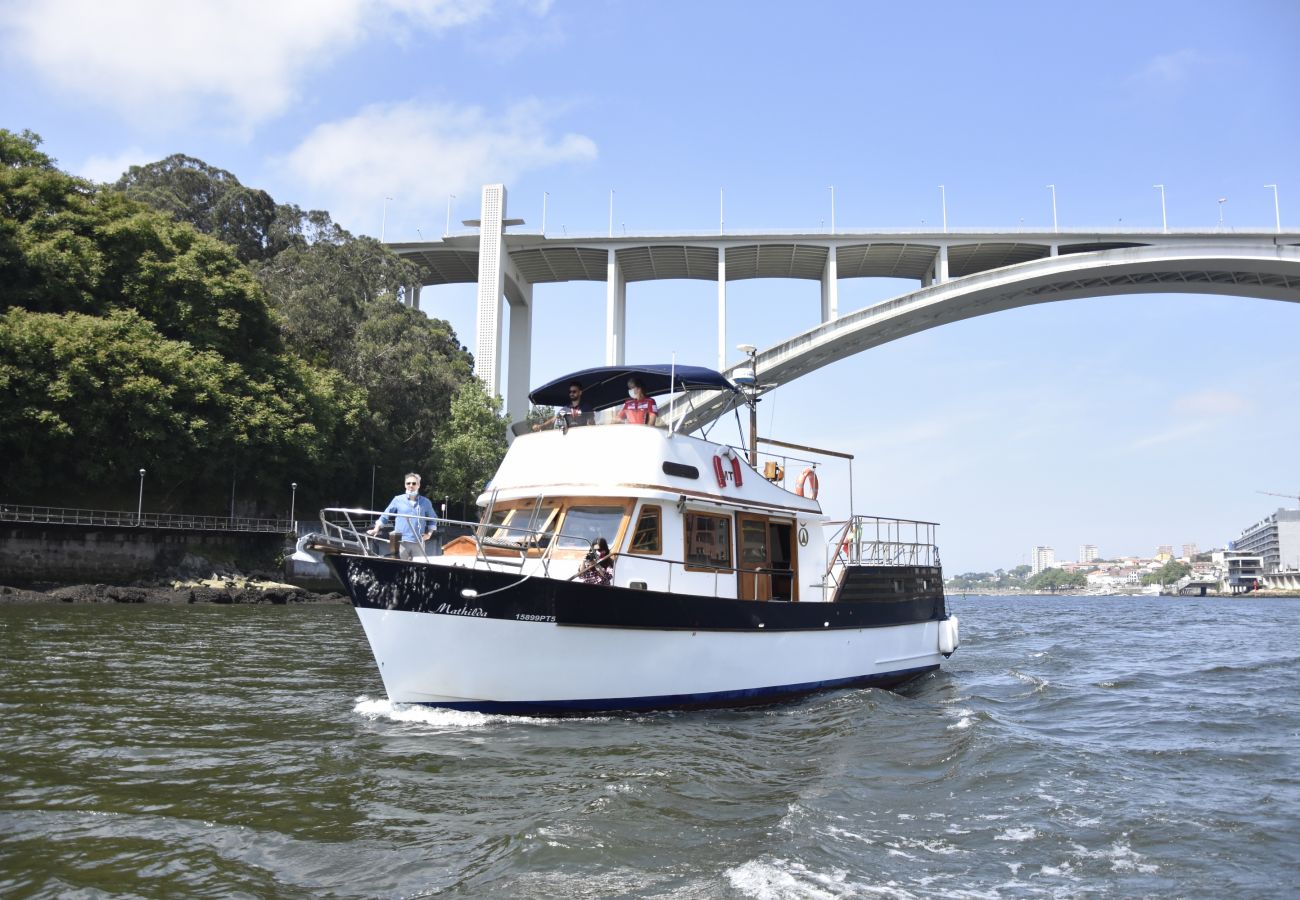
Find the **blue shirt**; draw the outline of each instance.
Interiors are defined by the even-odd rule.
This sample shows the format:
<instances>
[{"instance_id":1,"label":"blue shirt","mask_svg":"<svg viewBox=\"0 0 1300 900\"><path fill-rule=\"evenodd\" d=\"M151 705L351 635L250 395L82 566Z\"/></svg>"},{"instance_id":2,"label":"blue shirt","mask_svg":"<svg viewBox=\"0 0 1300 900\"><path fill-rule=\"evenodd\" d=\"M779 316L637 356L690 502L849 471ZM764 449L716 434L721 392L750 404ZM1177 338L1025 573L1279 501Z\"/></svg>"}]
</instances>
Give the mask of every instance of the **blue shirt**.
<instances>
[{"instance_id":1,"label":"blue shirt","mask_svg":"<svg viewBox=\"0 0 1300 900\"><path fill-rule=\"evenodd\" d=\"M403 492L393 498L376 524L382 526L389 524L391 514L395 520L394 531L408 540L419 542L425 532L435 532L437 528L433 504L427 497L417 494L413 501Z\"/></svg>"}]
</instances>

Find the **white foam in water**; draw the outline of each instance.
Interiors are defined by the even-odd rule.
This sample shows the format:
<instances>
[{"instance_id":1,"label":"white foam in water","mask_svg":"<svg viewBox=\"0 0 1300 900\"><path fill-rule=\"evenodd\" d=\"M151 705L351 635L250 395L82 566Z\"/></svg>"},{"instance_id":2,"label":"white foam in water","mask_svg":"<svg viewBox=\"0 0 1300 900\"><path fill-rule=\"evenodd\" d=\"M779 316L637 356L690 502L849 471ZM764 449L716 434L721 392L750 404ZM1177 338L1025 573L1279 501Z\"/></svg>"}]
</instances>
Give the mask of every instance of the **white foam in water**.
<instances>
[{"instance_id":1,"label":"white foam in water","mask_svg":"<svg viewBox=\"0 0 1300 900\"><path fill-rule=\"evenodd\" d=\"M474 728L508 721L523 724L553 724L554 719L497 715L418 705L394 703L386 698L372 699L365 695L358 696L353 711L369 719L385 719L395 722L453 729Z\"/></svg>"},{"instance_id":2,"label":"white foam in water","mask_svg":"<svg viewBox=\"0 0 1300 900\"><path fill-rule=\"evenodd\" d=\"M975 722L973 710L965 708L953 711L953 714L958 717L958 721L948 726L946 730L964 730L970 728Z\"/></svg>"},{"instance_id":3,"label":"white foam in water","mask_svg":"<svg viewBox=\"0 0 1300 900\"><path fill-rule=\"evenodd\" d=\"M731 885L746 896L762 900L785 900L792 897L831 900L842 897L862 896L863 886L846 883L846 873L842 870L835 870L829 874L816 873L799 864L783 860L774 860L770 863L752 860L724 872Z\"/></svg>"},{"instance_id":4,"label":"white foam in water","mask_svg":"<svg viewBox=\"0 0 1300 900\"><path fill-rule=\"evenodd\" d=\"M1031 827L1026 827L1016 828L1006 828L1002 833L996 836L994 840L1020 842L1030 840L1036 837L1037 833L1035 829Z\"/></svg>"}]
</instances>

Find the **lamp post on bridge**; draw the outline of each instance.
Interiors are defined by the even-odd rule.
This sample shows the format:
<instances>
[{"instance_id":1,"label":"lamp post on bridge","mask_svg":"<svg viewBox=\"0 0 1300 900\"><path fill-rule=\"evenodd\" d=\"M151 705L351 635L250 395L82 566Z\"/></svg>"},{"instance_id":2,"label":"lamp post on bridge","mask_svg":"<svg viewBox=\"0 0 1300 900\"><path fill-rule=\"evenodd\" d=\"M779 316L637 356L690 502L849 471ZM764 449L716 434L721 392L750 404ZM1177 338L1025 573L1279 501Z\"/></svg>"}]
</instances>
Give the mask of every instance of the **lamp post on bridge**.
<instances>
[{"instance_id":1,"label":"lamp post on bridge","mask_svg":"<svg viewBox=\"0 0 1300 900\"><path fill-rule=\"evenodd\" d=\"M137 513L137 526L141 525L142 515L142 508L143 486L144 479L146 472L146 468L139 468L139 475L140 480L139 489L139 493Z\"/></svg>"},{"instance_id":2,"label":"lamp post on bridge","mask_svg":"<svg viewBox=\"0 0 1300 900\"><path fill-rule=\"evenodd\" d=\"M1167 234L1168 230L1166 210L1165 187L1163 184L1159 184L1152 187L1160 191L1162 216L1162 231Z\"/></svg>"},{"instance_id":3,"label":"lamp post on bridge","mask_svg":"<svg viewBox=\"0 0 1300 900\"><path fill-rule=\"evenodd\" d=\"M386 196L384 197L383 212L381 222L381 235L380 242L383 243L385 241L387 208L388 202L392 200L393 198Z\"/></svg>"},{"instance_id":4,"label":"lamp post on bridge","mask_svg":"<svg viewBox=\"0 0 1300 900\"><path fill-rule=\"evenodd\" d=\"M1222 197L1218 199L1218 205L1219 213L1218 224L1221 231L1224 226L1224 221L1223 204L1227 202L1227 197Z\"/></svg>"},{"instance_id":5,"label":"lamp post on bridge","mask_svg":"<svg viewBox=\"0 0 1300 900\"><path fill-rule=\"evenodd\" d=\"M1052 209L1053 233L1059 233L1057 214L1056 189L1055 184L1046 185L1051 190L1052 204Z\"/></svg>"},{"instance_id":6,"label":"lamp post on bridge","mask_svg":"<svg viewBox=\"0 0 1300 900\"><path fill-rule=\"evenodd\" d=\"M450 227L452 203L457 197L453 194L448 194L446 221L444 232L444 238L450 235Z\"/></svg>"},{"instance_id":7,"label":"lamp post on bridge","mask_svg":"<svg viewBox=\"0 0 1300 900\"><path fill-rule=\"evenodd\" d=\"M944 185L939 185L941 196L942 218L943 233L947 234L948 228L946 210L946 190Z\"/></svg>"},{"instance_id":8,"label":"lamp post on bridge","mask_svg":"<svg viewBox=\"0 0 1300 900\"><path fill-rule=\"evenodd\" d=\"M1267 189L1271 189L1273 193L1275 212L1275 223L1276 233L1281 233L1280 218L1280 210L1278 196L1278 187L1275 183L1263 186Z\"/></svg>"}]
</instances>

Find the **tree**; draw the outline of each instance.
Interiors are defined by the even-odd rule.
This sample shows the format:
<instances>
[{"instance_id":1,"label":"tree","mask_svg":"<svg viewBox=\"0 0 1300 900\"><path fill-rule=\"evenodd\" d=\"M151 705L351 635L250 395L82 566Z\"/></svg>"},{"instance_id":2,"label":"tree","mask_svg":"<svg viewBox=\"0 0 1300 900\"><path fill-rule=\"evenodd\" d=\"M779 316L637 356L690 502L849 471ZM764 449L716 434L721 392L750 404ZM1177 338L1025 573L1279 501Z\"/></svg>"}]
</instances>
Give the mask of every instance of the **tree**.
<instances>
[{"instance_id":1,"label":"tree","mask_svg":"<svg viewBox=\"0 0 1300 900\"><path fill-rule=\"evenodd\" d=\"M1143 576L1142 581L1143 586L1157 584L1164 586L1173 584L1190 573L1191 569L1190 565L1171 559L1155 572Z\"/></svg>"},{"instance_id":2,"label":"tree","mask_svg":"<svg viewBox=\"0 0 1300 900\"><path fill-rule=\"evenodd\" d=\"M1054 593L1060 589L1085 587L1087 583L1086 575L1076 572L1071 573L1059 568L1049 568L1041 571L1029 581L1028 585L1031 589L1039 591L1045 590Z\"/></svg>"},{"instance_id":3,"label":"tree","mask_svg":"<svg viewBox=\"0 0 1300 900\"><path fill-rule=\"evenodd\" d=\"M231 173L182 154L175 154L162 160L142 166L133 166L113 185L114 189L133 199L190 224L197 230L221 240L234 249L238 258L245 263L270 257L288 244L276 245L278 207L266 191L246 187Z\"/></svg>"},{"instance_id":4,"label":"tree","mask_svg":"<svg viewBox=\"0 0 1300 900\"><path fill-rule=\"evenodd\" d=\"M505 455L507 420L500 415L501 399L489 397L478 378L472 378L462 386L453 399L447 428L448 436L439 442L435 448L437 455L429 464L434 475L430 480L432 495L447 495L458 499L482 491Z\"/></svg>"}]
</instances>

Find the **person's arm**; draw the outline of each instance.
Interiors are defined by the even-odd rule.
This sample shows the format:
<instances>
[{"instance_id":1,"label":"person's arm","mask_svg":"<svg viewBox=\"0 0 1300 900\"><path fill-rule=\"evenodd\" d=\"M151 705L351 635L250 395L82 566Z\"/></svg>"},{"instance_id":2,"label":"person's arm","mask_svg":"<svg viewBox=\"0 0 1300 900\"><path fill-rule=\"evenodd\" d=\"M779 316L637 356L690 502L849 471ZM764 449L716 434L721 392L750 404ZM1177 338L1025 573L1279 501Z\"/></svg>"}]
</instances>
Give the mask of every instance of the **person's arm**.
<instances>
[{"instance_id":1,"label":"person's arm","mask_svg":"<svg viewBox=\"0 0 1300 900\"><path fill-rule=\"evenodd\" d=\"M649 398L649 408L648 408L645 421L647 425L655 425L657 421L657 404L653 398Z\"/></svg>"},{"instance_id":2,"label":"person's arm","mask_svg":"<svg viewBox=\"0 0 1300 900\"><path fill-rule=\"evenodd\" d=\"M372 535L376 535L380 529L388 524L388 513L396 513L395 501L390 501L390 503L383 513L381 513L375 524L369 532Z\"/></svg>"}]
</instances>

